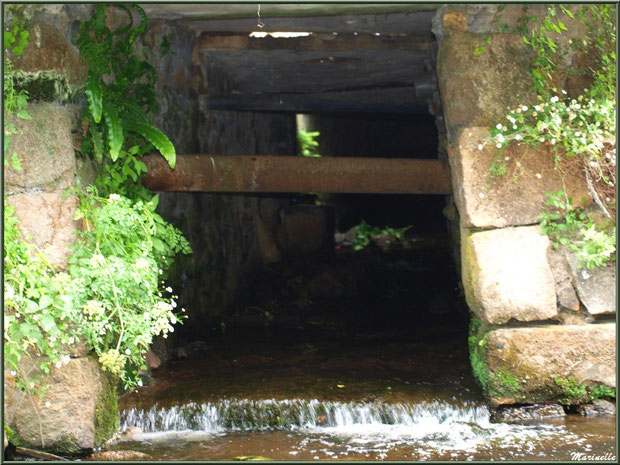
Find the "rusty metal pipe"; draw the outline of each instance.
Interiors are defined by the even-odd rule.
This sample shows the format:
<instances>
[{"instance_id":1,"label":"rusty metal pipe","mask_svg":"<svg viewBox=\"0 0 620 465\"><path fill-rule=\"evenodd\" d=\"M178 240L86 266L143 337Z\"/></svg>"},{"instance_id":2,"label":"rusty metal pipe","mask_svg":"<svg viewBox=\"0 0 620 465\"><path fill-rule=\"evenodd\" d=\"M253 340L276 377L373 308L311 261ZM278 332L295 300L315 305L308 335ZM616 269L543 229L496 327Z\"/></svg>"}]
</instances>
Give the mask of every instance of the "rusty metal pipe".
<instances>
[{"instance_id":1,"label":"rusty metal pipe","mask_svg":"<svg viewBox=\"0 0 620 465\"><path fill-rule=\"evenodd\" d=\"M451 194L450 171L446 160L428 159L333 157L310 158L297 156L237 156L178 155L175 169L171 170L160 155L149 155L143 159L149 169L142 182L145 186L154 191L185 191L202 192L275 193L295 192L330 193L407 194L433 194L446 195Z\"/></svg>"}]
</instances>

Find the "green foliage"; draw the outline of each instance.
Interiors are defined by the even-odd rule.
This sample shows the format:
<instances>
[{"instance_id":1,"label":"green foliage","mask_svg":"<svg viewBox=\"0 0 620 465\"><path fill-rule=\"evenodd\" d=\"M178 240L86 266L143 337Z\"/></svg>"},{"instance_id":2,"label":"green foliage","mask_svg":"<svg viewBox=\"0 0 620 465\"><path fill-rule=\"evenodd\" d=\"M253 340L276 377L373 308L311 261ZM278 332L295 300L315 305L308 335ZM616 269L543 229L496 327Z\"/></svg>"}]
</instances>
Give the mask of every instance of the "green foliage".
<instances>
[{"instance_id":1,"label":"green foliage","mask_svg":"<svg viewBox=\"0 0 620 465\"><path fill-rule=\"evenodd\" d=\"M503 370L499 370L492 378L490 389L491 395L509 397L517 395L521 391L522 387L520 382L517 377Z\"/></svg>"},{"instance_id":2,"label":"green foliage","mask_svg":"<svg viewBox=\"0 0 620 465\"><path fill-rule=\"evenodd\" d=\"M404 245L407 243L404 234L411 226L400 228L385 227L383 228L371 226L363 220L359 224L355 229L355 240L353 246L354 251L361 250L369 245L373 237L379 236L383 236L387 238L388 242L395 242Z\"/></svg>"},{"instance_id":3,"label":"green foliage","mask_svg":"<svg viewBox=\"0 0 620 465\"><path fill-rule=\"evenodd\" d=\"M88 110L84 116L86 131L81 150L98 162L100 167L96 183L104 195L116 193L133 198L149 199L151 194L136 181L147 169L139 159L154 148L159 151L173 169L176 162L176 152L170 140L158 129L151 124L149 115L157 111L157 101L154 87L156 79L155 69L148 63L135 55L134 42L146 29L147 20L144 12L138 5L100 5L95 6L95 13L91 19L82 23L75 42L89 67L85 90L88 102ZM110 30L105 24L106 8L121 8L127 15L127 25L115 31ZM134 26L133 16L136 12L140 18L139 24Z\"/></svg>"},{"instance_id":4,"label":"green foliage","mask_svg":"<svg viewBox=\"0 0 620 465\"><path fill-rule=\"evenodd\" d=\"M69 261L69 270L72 280L80 284L74 296L74 307L80 309L79 322L85 342L96 352L104 369L119 377L127 390L141 383L137 374L144 361L144 356L155 335L162 334L164 338L175 329L171 326L185 317L175 312L176 302L171 288L164 288L165 271L177 253L192 253L189 244L178 230L166 222L155 212L157 197L148 202L132 201L117 194L112 194L106 198L98 196L96 188L89 186L86 193L74 191L79 196L80 202L75 218L83 221L84 225Z\"/></svg>"},{"instance_id":5,"label":"green foliage","mask_svg":"<svg viewBox=\"0 0 620 465\"><path fill-rule=\"evenodd\" d=\"M321 154L315 153L315 149L320 145L316 140L320 135L319 131L309 132L304 129L299 129L297 135L300 152L301 156L308 157L321 157Z\"/></svg>"},{"instance_id":6,"label":"green foliage","mask_svg":"<svg viewBox=\"0 0 620 465\"><path fill-rule=\"evenodd\" d=\"M508 157L502 158L502 150L510 144L525 144L529 146L548 144L555 154L556 168L563 169L569 163L582 170L590 192L605 215L611 217L609 210L615 211L616 156L615 141L616 120L615 99L616 68L615 5L583 5L575 12L561 5L548 5L543 17L528 14L528 7L524 7L516 28L512 31L520 34L532 55L530 70L533 86L538 94L537 102L526 102L511 110L491 129L491 142L499 150L489 169L489 177L500 177L506 175ZM541 215L543 229L550 237L555 247L566 245L576 253L582 267L604 266L610 259L615 259L615 227L606 229L596 225L582 210L573 207L562 191L551 195L547 205L554 205L558 211ZM564 68L571 49L583 51L591 62L588 67L563 69L570 76L585 74L592 77L592 84L580 95L571 97L566 90L556 89L557 71ZM584 23L587 32L581 38L568 40L568 46L559 46L558 38L567 28L561 19L566 17ZM542 180L542 175L537 172L536 177Z\"/></svg>"},{"instance_id":7,"label":"green foliage","mask_svg":"<svg viewBox=\"0 0 620 465\"><path fill-rule=\"evenodd\" d=\"M490 383L490 376L488 368L486 364L486 342L488 333L482 331L482 321L476 317L471 320L469 331L468 343L470 362L474 376L484 391L488 390Z\"/></svg>"},{"instance_id":8,"label":"green foliage","mask_svg":"<svg viewBox=\"0 0 620 465\"><path fill-rule=\"evenodd\" d=\"M578 266L592 269L597 266L606 266L610 260L615 259L616 247L616 229L614 225L609 230L605 230L595 224L582 208L573 207L571 198L566 195L562 189L554 193L547 193L548 199L545 204L555 207L556 212L540 214L542 232L547 234L552 242L553 247L557 249L561 245L565 246L574 252L578 260Z\"/></svg>"},{"instance_id":9,"label":"green foliage","mask_svg":"<svg viewBox=\"0 0 620 465\"><path fill-rule=\"evenodd\" d=\"M590 397L593 399L598 399L605 398L616 399L616 389L600 384L593 386L590 392Z\"/></svg>"},{"instance_id":10,"label":"green foliage","mask_svg":"<svg viewBox=\"0 0 620 465\"><path fill-rule=\"evenodd\" d=\"M40 392L38 384L43 373L49 373L52 363L59 367L69 361L69 348L75 341L73 334L76 311L72 305L72 294L75 290L75 285L66 273L55 273L53 269L35 247L22 240L18 227L18 219L14 216L15 208L7 204L5 197L4 209L4 359L12 375L16 377L17 384L29 393ZM25 355L30 360L30 364L19 363Z\"/></svg>"},{"instance_id":11,"label":"green foliage","mask_svg":"<svg viewBox=\"0 0 620 465\"><path fill-rule=\"evenodd\" d=\"M588 401L589 398L586 387L582 384L577 383L573 377L563 378L555 377L554 381L560 390L561 394L565 398L559 399L565 403L578 403Z\"/></svg>"},{"instance_id":12,"label":"green foliage","mask_svg":"<svg viewBox=\"0 0 620 465\"><path fill-rule=\"evenodd\" d=\"M10 153L10 148L11 136L18 132L14 124L8 119L9 115L15 114L18 118L25 119L32 119L26 110L28 93L22 89L16 90L16 78L10 56L19 56L23 54L25 48L28 44L29 32L25 29L24 20L19 14L19 10L13 8L11 11L14 16L9 22L7 29L4 34L4 47L6 52L3 64L3 92L4 114L4 136L3 141L4 165L7 166L9 162L9 156L12 168L18 171L22 169L19 157L16 152Z\"/></svg>"}]
</instances>

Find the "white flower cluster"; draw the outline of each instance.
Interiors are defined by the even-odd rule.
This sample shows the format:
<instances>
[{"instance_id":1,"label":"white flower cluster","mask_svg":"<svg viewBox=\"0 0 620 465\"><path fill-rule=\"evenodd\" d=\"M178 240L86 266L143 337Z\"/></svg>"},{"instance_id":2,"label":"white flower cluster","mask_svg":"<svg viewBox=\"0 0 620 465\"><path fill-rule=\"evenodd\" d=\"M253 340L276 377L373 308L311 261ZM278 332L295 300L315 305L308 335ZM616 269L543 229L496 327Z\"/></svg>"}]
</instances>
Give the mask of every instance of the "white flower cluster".
<instances>
[{"instance_id":1,"label":"white flower cluster","mask_svg":"<svg viewBox=\"0 0 620 465\"><path fill-rule=\"evenodd\" d=\"M93 254L93 255L89 261L89 263L93 268L97 268L101 266L105 265L106 261L104 256L100 254Z\"/></svg>"},{"instance_id":2,"label":"white flower cluster","mask_svg":"<svg viewBox=\"0 0 620 465\"><path fill-rule=\"evenodd\" d=\"M94 300L90 300L82 307L82 311L90 320L97 319L105 314L105 309L101 302Z\"/></svg>"},{"instance_id":3,"label":"white flower cluster","mask_svg":"<svg viewBox=\"0 0 620 465\"><path fill-rule=\"evenodd\" d=\"M70 356L68 355L64 355L60 357L60 359L55 363L56 368L60 368L64 365L68 364L70 361Z\"/></svg>"},{"instance_id":4,"label":"white flower cluster","mask_svg":"<svg viewBox=\"0 0 620 465\"><path fill-rule=\"evenodd\" d=\"M150 315L152 318L151 329L153 334L156 335L163 334L163 338L167 338L167 334L174 331L174 327L171 325L176 322L176 318L172 312L176 304L173 300L171 304L164 301L158 301L151 310Z\"/></svg>"}]
</instances>

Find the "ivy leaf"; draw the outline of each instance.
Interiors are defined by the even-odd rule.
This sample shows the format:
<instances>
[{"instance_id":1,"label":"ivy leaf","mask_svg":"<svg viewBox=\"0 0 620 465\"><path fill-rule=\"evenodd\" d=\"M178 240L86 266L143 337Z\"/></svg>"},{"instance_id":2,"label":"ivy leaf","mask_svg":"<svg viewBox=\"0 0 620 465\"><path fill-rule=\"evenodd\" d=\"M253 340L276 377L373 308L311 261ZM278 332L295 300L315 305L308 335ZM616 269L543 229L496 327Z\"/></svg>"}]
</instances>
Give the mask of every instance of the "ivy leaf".
<instances>
[{"instance_id":1,"label":"ivy leaf","mask_svg":"<svg viewBox=\"0 0 620 465\"><path fill-rule=\"evenodd\" d=\"M173 145L166 135L150 124L139 123L134 121L125 121L125 125L127 129L141 135L156 148L167 161L171 169L174 169L176 162L176 152Z\"/></svg>"}]
</instances>

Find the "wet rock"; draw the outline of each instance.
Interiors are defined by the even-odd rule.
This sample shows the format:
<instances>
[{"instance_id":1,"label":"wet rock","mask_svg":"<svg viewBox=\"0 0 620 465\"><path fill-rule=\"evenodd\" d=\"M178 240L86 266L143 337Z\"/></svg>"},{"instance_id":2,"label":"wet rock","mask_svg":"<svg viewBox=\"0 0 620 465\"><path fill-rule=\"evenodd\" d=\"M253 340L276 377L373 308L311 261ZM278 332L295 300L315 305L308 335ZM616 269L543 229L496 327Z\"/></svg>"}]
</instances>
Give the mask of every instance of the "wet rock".
<instances>
[{"instance_id":1,"label":"wet rock","mask_svg":"<svg viewBox=\"0 0 620 465\"><path fill-rule=\"evenodd\" d=\"M584 267L580 269L577 265L577 258L571 253L567 251L566 256L572 272L577 292L581 301L584 305L589 313L594 315L603 314L612 314L616 313L616 275L614 266L599 267L589 270Z\"/></svg>"},{"instance_id":2,"label":"wet rock","mask_svg":"<svg viewBox=\"0 0 620 465\"><path fill-rule=\"evenodd\" d=\"M83 460L90 461L136 461L151 460L152 456L141 452L128 450L122 450L118 451L108 451L98 452L91 455Z\"/></svg>"},{"instance_id":3,"label":"wet rock","mask_svg":"<svg viewBox=\"0 0 620 465\"><path fill-rule=\"evenodd\" d=\"M289 207L281 211L281 217L282 233L280 241L280 250L287 256L296 256L318 252L330 244L329 235L334 231L328 231L328 227L329 221L327 208L305 205L300 205L293 207Z\"/></svg>"},{"instance_id":4,"label":"wet rock","mask_svg":"<svg viewBox=\"0 0 620 465\"><path fill-rule=\"evenodd\" d=\"M563 253L550 247L548 250L548 262L554 276L557 299L559 308L575 312L580 311L580 303L572 284L572 275L567 261Z\"/></svg>"},{"instance_id":5,"label":"wet rock","mask_svg":"<svg viewBox=\"0 0 620 465\"><path fill-rule=\"evenodd\" d=\"M101 399L114 394L106 391L108 387L98 362L95 357L71 358L69 363L59 368L52 366L50 374L42 381L50 386L41 398L35 397L37 405L36 411L25 393L10 383L5 383L5 401L9 400L9 405L5 405L7 425L15 431L23 445L37 449L42 447L41 428L45 450L61 453L73 453L96 447L96 439L100 432L96 431L97 425L96 413L102 418L109 415L116 416L116 420L110 419L116 426L118 412L115 405L113 412L99 411ZM101 440L109 439L101 436Z\"/></svg>"},{"instance_id":6,"label":"wet rock","mask_svg":"<svg viewBox=\"0 0 620 465\"><path fill-rule=\"evenodd\" d=\"M581 174L570 171L563 173L555 169L553 152L550 145L542 145L535 147L527 147L512 144L503 151L503 156L509 158L506 164L509 173L519 170L525 172L518 177L518 182L513 182L506 176L499 178L488 179L489 169L497 155L497 150L494 144L489 142L489 129L482 127L466 127L459 132L455 140L449 147L449 151L453 180L455 201L461 218L461 225L467 228L501 228L509 226L528 225L540 222L539 215L544 211L551 211L553 208L544 204L548 199L546 193L563 189L574 199L590 198L586 183Z\"/></svg>"},{"instance_id":7,"label":"wet rock","mask_svg":"<svg viewBox=\"0 0 620 465\"><path fill-rule=\"evenodd\" d=\"M128 427L128 428L121 433L120 432L119 439L124 440L129 440L133 439L136 435L141 434L143 434L143 430L138 427Z\"/></svg>"},{"instance_id":8,"label":"wet rock","mask_svg":"<svg viewBox=\"0 0 620 465\"><path fill-rule=\"evenodd\" d=\"M160 367L161 363L162 363L160 359L152 350L148 350L145 355L145 359L146 365L149 369L155 369Z\"/></svg>"},{"instance_id":9,"label":"wet rock","mask_svg":"<svg viewBox=\"0 0 620 465\"><path fill-rule=\"evenodd\" d=\"M27 110L32 119L24 120L13 115L9 117L8 121L16 126L18 133L11 136L9 152L7 158L15 152L18 156L23 170L17 171L9 164L4 167L5 193L10 194L37 188L50 190L55 189L63 189L69 186L74 175L76 163L71 136L73 125L71 118L71 113L67 108L57 104L47 103L29 104Z\"/></svg>"},{"instance_id":10,"label":"wet rock","mask_svg":"<svg viewBox=\"0 0 620 465\"><path fill-rule=\"evenodd\" d=\"M328 271L324 271L310 280L310 281L307 285L307 291L312 295L321 298L329 299L342 297L345 293L345 289L342 283L334 277L333 273Z\"/></svg>"},{"instance_id":11,"label":"wet rock","mask_svg":"<svg viewBox=\"0 0 620 465\"><path fill-rule=\"evenodd\" d=\"M561 405L557 404L537 404L533 405L528 405L509 407L501 407L494 412L491 417L491 422L517 423L533 421L538 421L563 418L566 414Z\"/></svg>"},{"instance_id":12,"label":"wet rock","mask_svg":"<svg viewBox=\"0 0 620 465\"><path fill-rule=\"evenodd\" d=\"M73 219L77 205L77 200L75 196L70 196L62 200L63 190L51 192L28 193L12 195L7 198L8 203L16 208L16 215L20 220L19 227L24 237L30 236L33 244L38 247L52 266L63 268L67 267L67 260L70 252L68 247L74 243L75 239L74 233L79 229L79 223Z\"/></svg>"},{"instance_id":13,"label":"wet rock","mask_svg":"<svg viewBox=\"0 0 620 465\"><path fill-rule=\"evenodd\" d=\"M616 414L616 408L615 403L601 399L597 399L588 404L582 404L577 407L577 411L580 415L585 416L610 416Z\"/></svg>"},{"instance_id":14,"label":"wet rock","mask_svg":"<svg viewBox=\"0 0 620 465\"><path fill-rule=\"evenodd\" d=\"M523 328L502 328L489 331L486 340L486 362L490 375L494 377L509 374L514 378L516 391L513 396L516 402L525 403L559 398L565 395L556 382L556 378L566 379L573 377L576 383L590 385L601 384L615 388L616 380L615 368L616 352L616 325L612 323L592 325L551 325Z\"/></svg>"},{"instance_id":15,"label":"wet rock","mask_svg":"<svg viewBox=\"0 0 620 465\"><path fill-rule=\"evenodd\" d=\"M463 239L462 275L467 302L472 311L486 321L493 324L503 324L512 319L523 321L543 320L555 317L557 313L554 279L546 259L549 242L548 237L541 235L539 226L508 228L473 233Z\"/></svg>"}]
</instances>

